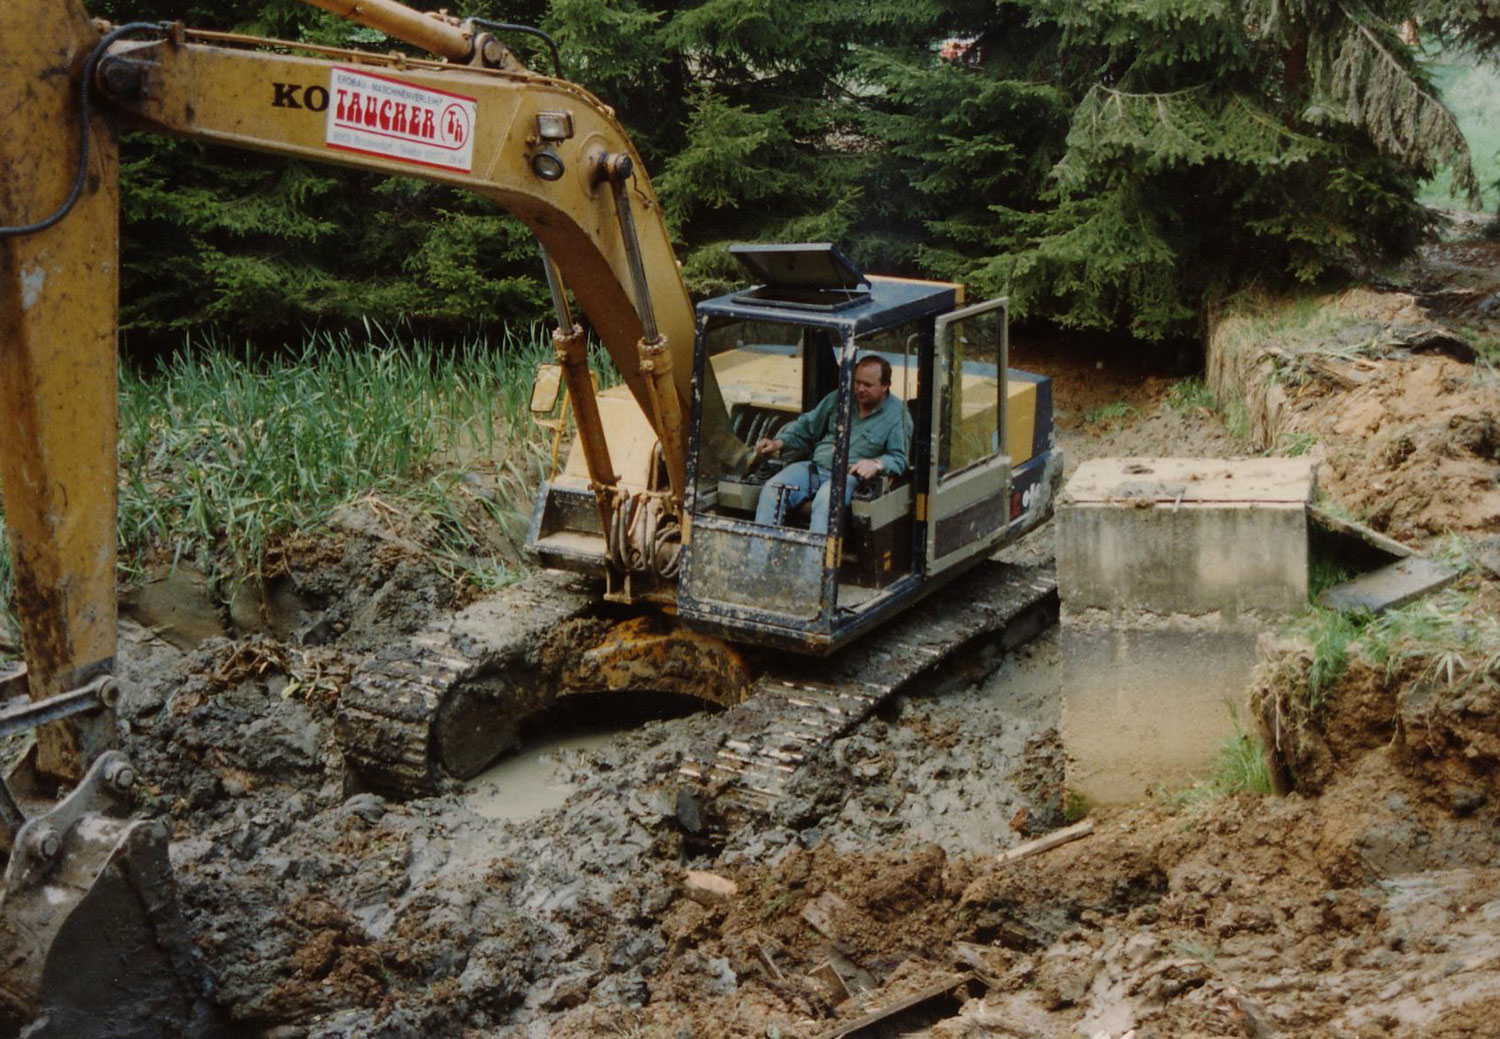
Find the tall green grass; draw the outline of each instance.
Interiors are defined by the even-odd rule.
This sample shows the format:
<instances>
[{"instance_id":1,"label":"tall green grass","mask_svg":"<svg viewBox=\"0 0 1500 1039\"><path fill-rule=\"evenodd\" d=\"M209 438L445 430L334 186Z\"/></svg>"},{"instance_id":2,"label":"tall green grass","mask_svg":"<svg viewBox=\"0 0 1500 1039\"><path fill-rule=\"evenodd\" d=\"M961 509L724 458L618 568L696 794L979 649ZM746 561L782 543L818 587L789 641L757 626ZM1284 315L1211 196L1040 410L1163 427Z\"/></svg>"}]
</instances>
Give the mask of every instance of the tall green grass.
<instances>
[{"instance_id":1,"label":"tall green grass","mask_svg":"<svg viewBox=\"0 0 1500 1039\"><path fill-rule=\"evenodd\" d=\"M121 549L128 559L169 548L174 557L211 555L215 567L253 576L278 536L317 525L357 497L373 494L402 498L434 526L454 559L482 546L462 514L475 507L497 518L526 510L541 460L541 439L527 417L527 398L536 363L551 356L550 338L540 328L496 342L472 341L450 348L387 336L366 344L345 335L319 335L273 359L252 359L212 342L170 358L153 373L122 372L119 529ZM500 488L468 495L464 474L472 469L495 472ZM493 572L480 580L486 585L505 576Z\"/></svg>"},{"instance_id":2,"label":"tall green grass","mask_svg":"<svg viewBox=\"0 0 1500 1039\"><path fill-rule=\"evenodd\" d=\"M1202 409L1212 411L1217 409L1218 403L1215 395L1200 376L1192 376L1173 383L1168 389L1167 404L1172 410L1183 411Z\"/></svg>"},{"instance_id":3,"label":"tall green grass","mask_svg":"<svg viewBox=\"0 0 1500 1039\"><path fill-rule=\"evenodd\" d=\"M194 559L219 577L254 577L279 537L323 523L340 507L372 494L394 502L434 537L437 563L484 587L516 576L487 546L493 540L477 529L489 522L514 540L547 459L547 442L529 419L528 398L536 364L553 356L550 333L539 327L507 334L500 341L476 340L449 347L369 329L366 336L319 334L272 356L254 356L211 337L191 345L147 372L123 367L120 379L120 461L119 544L126 569L154 559ZM0 610L11 602L13 575L0 512ZM602 350L592 357L602 385L618 381Z\"/></svg>"}]
</instances>

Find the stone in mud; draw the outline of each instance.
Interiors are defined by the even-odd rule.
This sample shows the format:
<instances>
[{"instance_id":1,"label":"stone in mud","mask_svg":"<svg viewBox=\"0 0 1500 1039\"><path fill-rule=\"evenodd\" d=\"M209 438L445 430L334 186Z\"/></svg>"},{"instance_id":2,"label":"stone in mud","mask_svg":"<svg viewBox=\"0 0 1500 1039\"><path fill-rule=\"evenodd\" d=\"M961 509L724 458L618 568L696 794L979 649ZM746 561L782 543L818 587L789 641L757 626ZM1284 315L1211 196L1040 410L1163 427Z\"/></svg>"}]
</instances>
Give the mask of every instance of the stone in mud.
<instances>
[{"instance_id":1,"label":"stone in mud","mask_svg":"<svg viewBox=\"0 0 1500 1039\"><path fill-rule=\"evenodd\" d=\"M247 765L258 770L275 772L286 769L309 770L317 768L322 729L302 704L292 701L281 701L270 714L251 723L243 736L243 751Z\"/></svg>"},{"instance_id":2,"label":"stone in mud","mask_svg":"<svg viewBox=\"0 0 1500 1039\"><path fill-rule=\"evenodd\" d=\"M633 1008L643 1006L650 998L649 987L639 971L630 969L624 973L607 976L593 991L592 998L596 1004L624 1006Z\"/></svg>"},{"instance_id":3,"label":"stone in mud","mask_svg":"<svg viewBox=\"0 0 1500 1039\"><path fill-rule=\"evenodd\" d=\"M516 965L522 958L511 943L500 939L487 939L479 943L470 955L467 964L458 978L458 990L473 1006L490 1013L501 1013L520 1002L525 997L528 981Z\"/></svg>"},{"instance_id":4,"label":"stone in mud","mask_svg":"<svg viewBox=\"0 0 1500 1039\"><path fill-rule=\"evenodd\" d=\"M657 931L653 929L638 932L628 935L611 950L608 960L609 967L617 970L630 967L641 967L661 956L666 948L665 942Z\"/></svg>"},{"instance_id":5,"label":"stone in mud","mask_svg":"<svg viewBox=\"0 0 1500 1039\"><path fill-rule=\"evenodd\" d=\"M1036 974L1036 988L1044 1006L1053 1010L1076 1005L1087 992L1100 963L1092 946L1080 941L1057 942L1040 956Z\"/></svg>"},{"instance_id":6,"label":"stone in mud","mask_svg":"<svg viewBox=\"0 0 1500 1039\"><path fill-rule=\"evenodd\" d=\"M732 900L738 893L738 886L728 878L704 871L690 870L685 874L683 883L684 893L690 898L704 905L719 905Z\"/></svg>"},{"instance_id":7,"label":"stone in mud","mask_svg":"<svg viewBox=\"0 0 1500 1039\"><path fill-rule=\"evenodd\" d=\"M562 1010L579 1006L587 1002L592 986L592 978L587 974L570 974L554 978L542 984L535 995L536 1005L545 1010Z\"/></svg>"},{"instance_id":8,"label":"stone in mud","mask_svg":"<svg viewBox=\"0 0 1500 1039\"><path fill-rule=\"evenodd\" d=\"M378 822L384 815L387 809L386 799L378 794L366 792L350 796L339 809L339 815L346 817L358 817L371 824Z\"/></svg>"}]
</instances>

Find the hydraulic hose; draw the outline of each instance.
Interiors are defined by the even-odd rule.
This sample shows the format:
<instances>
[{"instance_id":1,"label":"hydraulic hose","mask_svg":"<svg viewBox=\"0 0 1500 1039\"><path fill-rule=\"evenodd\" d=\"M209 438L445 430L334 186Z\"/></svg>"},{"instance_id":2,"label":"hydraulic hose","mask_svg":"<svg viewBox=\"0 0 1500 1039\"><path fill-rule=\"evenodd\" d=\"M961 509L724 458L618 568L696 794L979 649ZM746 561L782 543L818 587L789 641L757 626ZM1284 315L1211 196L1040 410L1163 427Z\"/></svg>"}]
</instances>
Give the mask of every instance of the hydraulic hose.
<instances>
[{"instance_id":1,"label":"hydraulic hose","mask_svg":"<svg viewBox=\"0 0 1500 1039\"><path fill-rule=\"evenodd\" d=\"M86 179L90 145L91 96L96 68L107 49L117 40L130 33L147 30L165 33L171 28L171 23L159 22L133 22L120 26L104 36L91 51L83 66L83 75L80 87L80 117L78 169L69 194L56 211L42 220L29 224L10 226L0 226L0 237L11 237L37 233L53 226L69 213L80 197Z\"/></svg>"}]
</instances>

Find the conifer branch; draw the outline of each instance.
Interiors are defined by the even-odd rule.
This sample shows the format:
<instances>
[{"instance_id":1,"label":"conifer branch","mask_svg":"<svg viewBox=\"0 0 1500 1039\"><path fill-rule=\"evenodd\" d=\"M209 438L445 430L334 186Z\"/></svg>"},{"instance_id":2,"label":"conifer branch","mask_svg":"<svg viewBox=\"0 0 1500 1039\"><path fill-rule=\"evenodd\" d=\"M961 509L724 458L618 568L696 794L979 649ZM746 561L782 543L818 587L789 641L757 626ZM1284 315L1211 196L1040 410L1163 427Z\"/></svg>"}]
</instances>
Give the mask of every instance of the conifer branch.
<instances>
[{"instance_id":1,"label":"conifer branch","mask_svg":"<svg viewBox=\"0 0 1500 1039\"><path fill-rule=\"evenodd\" d=\"M1367 24L1358 19L1344 3L1337 3L1338 9L1355 31L1346 38L1333 64L1331 92L1345 104L1351 121L1367 131L1379 146L1411 166L1429 170L1444 163L1453 163L1452 192L1467 194L1470 206L1477 209L1481 204L1480 187L1474 171L1466 139L1447 105L1425 88Z\"/></svg>"}]
</instances>

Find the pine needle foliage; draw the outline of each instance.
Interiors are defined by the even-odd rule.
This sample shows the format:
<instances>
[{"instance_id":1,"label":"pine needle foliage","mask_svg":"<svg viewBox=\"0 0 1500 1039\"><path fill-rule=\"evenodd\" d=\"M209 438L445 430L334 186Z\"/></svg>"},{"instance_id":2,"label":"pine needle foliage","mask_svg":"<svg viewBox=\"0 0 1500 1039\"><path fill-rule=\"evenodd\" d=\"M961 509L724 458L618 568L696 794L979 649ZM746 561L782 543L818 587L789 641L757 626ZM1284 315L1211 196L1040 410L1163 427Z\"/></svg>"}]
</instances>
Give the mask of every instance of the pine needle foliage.
<instances>
[{"instance_id":1,"label":"pine needle foliage","mask_svg":"<svg viewBox=\"0 0 1500 1039\"><path fill-rule=\"evenodd\" d=\"M838 0L813 5L753 0L473 0L456 11L542 25L560 42L564 73L612 105L632 137L661 197L690 289L704 295L743 281L725 246L736 241L834 240L868 269L972 281L975 293L1008 292L1016 313L1155 339L1193 332L1210 301L1240 285L1324 280L1356 264L1409 250L1432 219L1414 200L1418 181L1449 167L1460 196L1476 195L1464 139L1399 28L1413 18L1425 33L1482 49L1500 44L1500 7L1490 0ZM352 328L365 317L457 336L547 311L531 235L490 204L442 187L144 138L128 138L124 165L125 320L134 335L175 342L184 329L215 323L274 342L307 327ZM98 13L113 17L179 17L193 24L334 44L400 49L400 43L290 0L99 0ZM524 36L506 40L538 68L551 65Z\"/></svg>"},{"instance_id":2,"label":"pine needle foliage","mask_svg":"<svg viewBox=\"0 0 1500 1039\"><path fill-rule=\"evenodd\" d=\"M911 130L897 153L914 193L931 197L934 213L922 221L928 240L915 251L923 267L1010 294L1014 311L1084 328L1124 328L1147 340L1192 332L1211 300L1248 281L1270 284L1327 278L1356 263L1409 250L1432 219L1413 199L1418 180L1449 163L1465 195L1474 187L1462 137L1396 27L1412 8L1401 0L1214 0L1013 0L990 7L949 2L933 27L962 27L973 43L966 57L942 63L969 82L968 94L1005 98L993 85L1007 83L1049 103L1045 115L1017 104L992 112L985 139L1010 191L989 193L983 176L967 180L982 207L938 195L952 180L935 180L921 167L951 163L944 118L923 113L914 91L934 96L926 65L910 48L867 66L880 80L883 124ZM1027 179L995 141L1050 161L1046 173Z\"/></svg>"},{"instance_id":3,"label":"pine needle foliage","mask_svg":"<svg viewBox=\"0 0 1500 1039\"><path fill-rule=\"evenodd\" d=\"M1479 208L1479 187L1469 156L1467 144L1454 117L1440 99L1391 22L1348 0L1337 0L1319 12L1310 0L1272 0L1268 36L1306 48L1312 98L1305 116L1312 122L1341 119L1363 130L1385 152L1424 178L1442 166L1453 165L1453 194L1465 196L1472 207Z\"/></svg>"}]
</instances>

